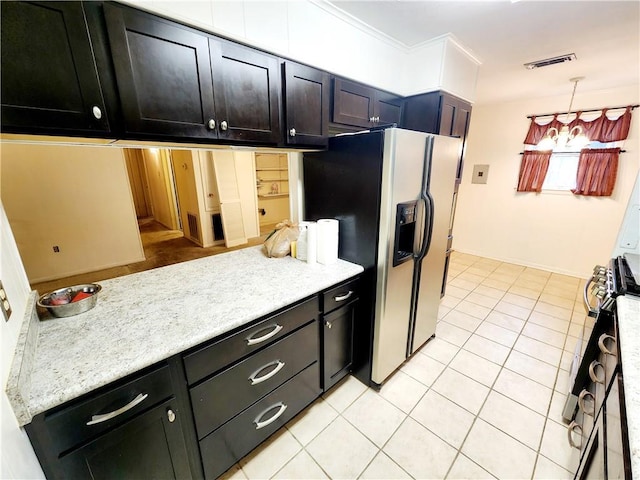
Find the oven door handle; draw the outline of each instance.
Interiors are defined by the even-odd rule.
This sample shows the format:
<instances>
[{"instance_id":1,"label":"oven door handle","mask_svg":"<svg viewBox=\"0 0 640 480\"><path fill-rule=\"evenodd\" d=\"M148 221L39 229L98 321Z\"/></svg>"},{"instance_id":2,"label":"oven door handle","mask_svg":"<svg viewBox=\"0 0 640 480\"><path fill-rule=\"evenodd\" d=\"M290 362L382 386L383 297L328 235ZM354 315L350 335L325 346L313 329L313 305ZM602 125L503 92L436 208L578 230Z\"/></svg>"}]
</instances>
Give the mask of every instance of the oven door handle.
<instances>
[{"instance_id":1,"label":"oven door handle","mask_svg":"<svg viewBox=\"0 0 640 480\"><path fill-rule=\"evenodd\" d=\"M583 300L588 312L588 316L596 318L598 314L598 308L593 308L589 302L588 295L588 291L590 286L594 280L596 276L591 276L585 285L583 293Z\"/></svg>"}]
</instances>

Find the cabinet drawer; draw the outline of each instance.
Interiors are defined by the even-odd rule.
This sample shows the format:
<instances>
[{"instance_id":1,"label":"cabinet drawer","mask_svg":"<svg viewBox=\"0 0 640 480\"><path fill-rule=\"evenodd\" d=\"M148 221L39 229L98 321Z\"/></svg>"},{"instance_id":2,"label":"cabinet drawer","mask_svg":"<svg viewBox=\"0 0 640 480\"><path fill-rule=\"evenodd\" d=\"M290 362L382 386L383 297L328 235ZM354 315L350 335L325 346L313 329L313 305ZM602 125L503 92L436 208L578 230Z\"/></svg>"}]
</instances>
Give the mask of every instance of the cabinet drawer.
<instances>
[{"instance_id":1,"label":"cabinet drawer","mask_svg":"<svg viewBox=\"0 0 640 480\"><path fill-rule=\"evenodd\" d=\"M314 321L296 332L282 339L193 388L190 392L198 438L203 437L305 368L319 359L318 324Z\"/></svg>"},{"instance_id":2,"label":"cabinet drawer","mask_svg":"<svg viewBox=\"0 0 640 480\"><path fill-rule=\"evenodd\" d=\"M170 371L169 366L165 365L155 370L132 378L119 386L109 386L106 392L98 394L90 394L86 397L60 410L45 415L44 423L50 435L55 441L57 453L63 452L119 424L166 399L172 395ZM119 410L121 413L103 421L92 417L107 414ZM93 420L98 422L91 425L86 424Z\"/></svg>"},{"instance_id":3,"label":"cabinet drawer","mask_svg":"<svg viewBox=\"0 0 640 480\"><path fill-rule=\"evenodd\" d=\"M200 441L200 447L204 470L206 478L216 478L286 423L320 395L319 379L319 366L316 362L255 404L211 434Z\"/></svg>"},{"instance_id":4,"label":"cabinet drawer","mask_svg":"<svg viewBox=\"0 0 640 480\"><path fill-rule=\"evenodd\" d=\"M219 340L194 352L184 356L184 361L187 380L190 385L216 372L247 355L256 351L310 321L317 318L319 312L318 297L313 297L307 301L257 323L230 336Z\"/></svg>"},{"instance_id":5,"label":"cabinet drawer","mask_svg":"<svg viewBox=\"0 0 640 480\"><path fill-rule=\"evenodd\" d=\"M325 292L323 296L323 310L325 314L358 298L359 294L359 279L353 279L355 280L348 281Z\"/></svg>"}]
</instances>

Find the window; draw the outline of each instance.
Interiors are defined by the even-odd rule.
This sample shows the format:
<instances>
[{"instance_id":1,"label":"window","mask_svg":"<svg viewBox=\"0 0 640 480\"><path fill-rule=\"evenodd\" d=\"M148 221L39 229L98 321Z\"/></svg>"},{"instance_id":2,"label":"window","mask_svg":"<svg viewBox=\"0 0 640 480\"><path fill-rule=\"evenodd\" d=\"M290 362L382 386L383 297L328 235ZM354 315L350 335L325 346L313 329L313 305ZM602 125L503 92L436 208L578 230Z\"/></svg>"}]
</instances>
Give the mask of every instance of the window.
<instances>
[{"instance_id":1,"label":"window","mask_svg":"<svg viewBox=\"0 0 640 480\"><path fill-rule=\"evenodd\" d=\"M564 190L568 191L574 189L576 185L576 177L580 152L554 152L551 157L549 163L549 167L541 190Z\"/></svg>"}]
</instances>

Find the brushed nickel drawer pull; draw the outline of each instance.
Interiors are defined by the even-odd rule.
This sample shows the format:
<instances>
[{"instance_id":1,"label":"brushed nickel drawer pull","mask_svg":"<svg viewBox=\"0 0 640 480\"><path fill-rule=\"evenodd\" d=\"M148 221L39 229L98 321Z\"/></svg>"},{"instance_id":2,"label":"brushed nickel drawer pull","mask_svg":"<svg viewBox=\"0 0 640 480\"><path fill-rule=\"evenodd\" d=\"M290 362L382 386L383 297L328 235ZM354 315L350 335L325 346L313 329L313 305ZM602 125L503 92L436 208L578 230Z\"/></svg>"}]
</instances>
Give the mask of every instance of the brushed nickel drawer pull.
<instances>
[{"instance_id":1,"label":"brushed nickel drawer pull","mask_svg":"<svg viewBox=\"0 0 640 480\"><path fill-rule=\"evenodd\" d=\"M263 428L271 424L277 420L285 411L287 409L287 405L282 402L278 402L264 410L255 418L254 422L256 430ZM278 412L271 417L265 421L259 421L266 413L277 407L279 408Z\"/></svg>"},{"instance_id":2,"label":"brushed nickel drawer pull","mask_svg":"<svg viewBox=\"0 0 640 480\"><path fill-rule=\"evenodd\" d=\"M341 295L334 296L334 301L339 302L346 300L352 296L354 292L350 290L349 289L348 293Z\"/></svg>"},{"instance_id":3,"label":"brushed nickel drawer pull","mask_svg":"<svg viewBox=\"0 0 640 480\"><path fill-rule=\"evenodd\" d=\"M572 437L572 434L577 431L581 436L582 434L582 426L573 420L569 425L567 430L568 434L568 441L571 447L575 448L579 450L581 449L581 444L579 445L575 444Z\"/></svg>"},{"instance_id":4,"label":"brushed nickel drawer pull","mask_svg":"<svg viewBox=\"0 0 640 480\"><path fill-rule=\"evenodd\" d=\"M283 329L283 326L277 324L273 324L273 329L268 333L260 337L254 338L250 336L246 339L248 347L249 346L255 345L263 342L273 337Z\"/></svg>"},{"instance_id":5,"label":"brushed nickel drawer pull","mask_svg":"<svg viewBox=\"0 0 640 480\"><path fill-rule=\"evenodd\" d=\"M85 424L88 426L104 422L124 413L129 410L133 408L145 400L148 396L148 394L143 394L141 393L129 403L118 409L108 413L104 414L97 415L93 415L90 421Z\"/></svg>"},{"instance_id":6,"label":"brushed nickel drawer pull","mask_svg":"<svg viewBox=\"0 0 640 480\"><path fill-rule=\"evenodd\" d=\"M599 337L598 344L598 345L602 353L615 356L616 354L613 350L608 348L605 343L607 340L611 340L614 346L616 342L616 338L612 336L607 334L603 334Z\"/></svg>"},{"instance_id":7,"label":"brushed nickel drawer pull","mask_svg":"<svg viewBox=\"0 0 640 480\"><path fill-rule=\"evenodd\" d=\"M255 371L248 379L252 386L263 382L271 378L277 374L285 365L285 363L279 360L275 360L262 366ZM257 375L265 369L275 364L275 368L268 373L262 376L258 377Z\"/></svg>"},{"instance_id":8,"label":"brushed nickel drawer pull","mask_svg":"<svg viewBox=\"0 0 640 480\"><path fill-rule=\"evenodd\" d=\"M590 363L589 368L589 375L592 382L596 383L605 384L604 368L602 364L596 360L595 360ZM602 374L603 372L602 378L598 377L596 370L599 366L602 370Z\"/></svg>"},{"instance_id":9,"label":"brushed nickel drawer pull","mask_svg":"<svg viewBox=\"0 0 640 480\"><path fill-rule=\"evenodd\" d=\"M586 414L593 416L595 416L595 397L592 393L585 389L580 392L578 399L578 405L580 409ZM585 397L591 397L593 402L593 407L588 411L585 404Z\"/></svg>"}]
</instances>

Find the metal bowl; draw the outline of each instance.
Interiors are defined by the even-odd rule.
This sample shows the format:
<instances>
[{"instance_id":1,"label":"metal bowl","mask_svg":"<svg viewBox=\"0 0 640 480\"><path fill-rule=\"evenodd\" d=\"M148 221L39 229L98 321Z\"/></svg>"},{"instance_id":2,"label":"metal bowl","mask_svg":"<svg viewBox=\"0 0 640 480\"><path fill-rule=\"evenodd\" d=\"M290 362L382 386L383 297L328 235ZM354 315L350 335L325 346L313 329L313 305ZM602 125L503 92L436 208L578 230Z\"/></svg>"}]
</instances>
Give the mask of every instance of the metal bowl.
<instances>
[{"instance_id":1,"label":"metal bowl","mask_svg":"<svg viewBox=\"0 0 640 480\"><path fill-rule=\"evenodd\" d=\"M96 305L98 294L102 287L98 284L83 284L56 290L40 296L37 302L37 305L46 309L55 317L67 317L76 315L87 311L91 309ZM74 302L73 299L80 291L90 295L90 296ZM52 302L63 302L66 300L67 303L57 304Z\"/></svg>"}]
</instances>

